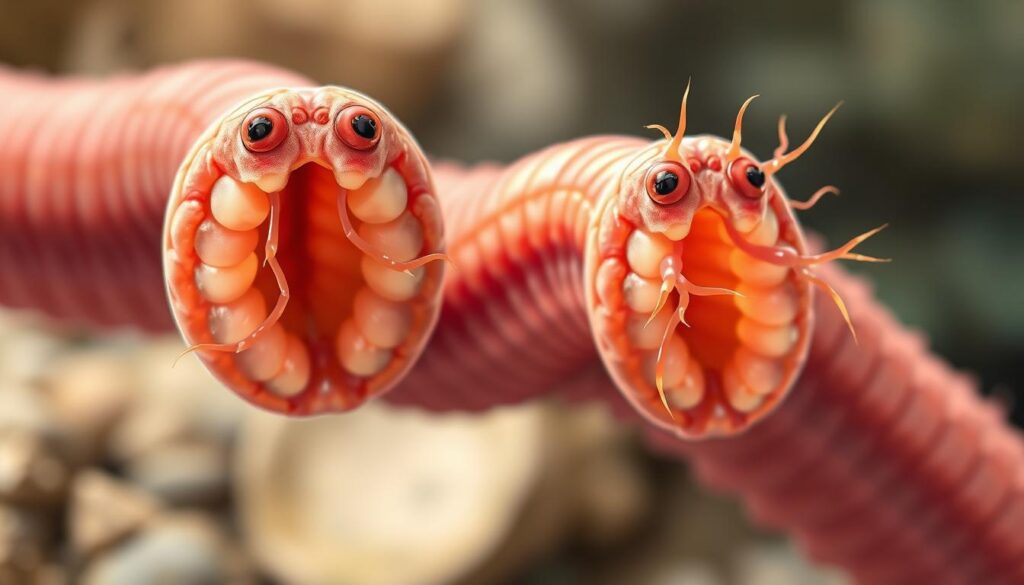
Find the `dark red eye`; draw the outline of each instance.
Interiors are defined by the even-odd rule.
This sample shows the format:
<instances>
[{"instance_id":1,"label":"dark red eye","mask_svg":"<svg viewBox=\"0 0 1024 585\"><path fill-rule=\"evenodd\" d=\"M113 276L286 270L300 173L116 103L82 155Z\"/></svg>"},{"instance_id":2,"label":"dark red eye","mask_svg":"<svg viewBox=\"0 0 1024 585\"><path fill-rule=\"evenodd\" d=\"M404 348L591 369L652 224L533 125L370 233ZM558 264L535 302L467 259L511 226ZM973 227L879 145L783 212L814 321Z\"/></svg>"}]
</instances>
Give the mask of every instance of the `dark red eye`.
<instances>
[{"instance_id":1,"label":"dark red eye","mask_svg":"<svg viewBox=\"0 0 1024 585\"><path fill-rule=\"evenodd\" d=\"M764 194L766 181L766 176L759 166L758 166L750 160L745 158L739 158L731 163L728 172L730 181L737 190L744 196L753 199L759 198Z\"/></svg>"},{"instance_id":2,"label":"dark red eye","mask_svg":"<svg viewBox=\"0 0 1024 585\"><path fill-rule=\"evenodd\" d=\"M646 178L646 186L649 197L655 202L662 205L668 205L678 201L689 192L691 181L690 175L681 164L673 161L664 161L654 165L648 170Z\"/></svg>"},{"instance_id":3,"label":"dark red eye","mask_svg":"<svg viewBox=\"0 0 1024 585\"><path fill-rule=\"evenodd\" d=\"M284 115L276 109L267 107L262 107L254 110L247 115L240 128L241 139L247 150L254 152L266 152L275 148L282 143L288 133L288 124Z\"/></svg>"},{"instance_id":4,"label":"dark red eye","mask_svg":"<svg viewBox=\"0 0 1024 585\"><path fill-rule=\"evenodd\" d=\"M363 106L353 105L342 110L338 115L335 125L335 131L338 137L351 147L360 150L368 150L374 147L379 140L381 132L380 122L376 114Z\"/></svg>"}]
</instances>

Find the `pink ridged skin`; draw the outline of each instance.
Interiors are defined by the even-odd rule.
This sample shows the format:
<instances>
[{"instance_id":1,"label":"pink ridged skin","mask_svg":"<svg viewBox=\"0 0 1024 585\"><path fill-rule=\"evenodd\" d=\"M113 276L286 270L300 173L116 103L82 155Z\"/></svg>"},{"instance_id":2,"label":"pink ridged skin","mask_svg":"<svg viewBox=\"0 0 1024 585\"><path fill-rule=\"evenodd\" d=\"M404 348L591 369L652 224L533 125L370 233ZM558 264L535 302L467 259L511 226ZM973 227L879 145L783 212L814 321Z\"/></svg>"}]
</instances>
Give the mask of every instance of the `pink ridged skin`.
<instances>
[{"instance_id":1,"label":"pink ridged skin","mask_svg":"<svg viewBox=\"0 0 1024 585\"><path fill-rule=\"evenodd\" d=\"M143 75L119 76L100 81L54 78L0 69L0 92L7 101L0 126L6 141L0 167L0 304L39 310L62 319L108 326L129 326L168 331L173 325L166 299L160 254L160 237L170 186L183 158L206 126L243 98L268 88L311 84L304 77L270 66L246 62L216 61L161 68Z\"/></svg>"},{"instance_id":2,"label":"pink ridged skin","mask_svg":"<svg viewBox=\"0 0 1024 585\"><path fill-rule=\"evenodd\" d=\"M706 484L740 495L756 519L794 535L814 559L842 567L863 583L1024 583L1024 456L1020 436L977 393L976 383L948 367L880 306L863 283L830 266L818 273L844 297L861 340L855 344L841 316L825 295L816 295L806 357L797 350L793 360L804 372L789 394L787 384L754 420L737 415L725 436L687 442L663 430L671 426L612 387L599 365L585 271L588 241L604 190L620 180L627 164L652 143L633 138L599 137L553 147L507 167L439 165L435 176L455 270L448 272L441 320L423 357L388 400L436 410L481 410L563 390L569 399L605 399L624 419L647 422L650 441L669 455L690 460ZM0 87L10 98L0 129L9 144L0 160L0 303L35 308L56 316L102 324L170 328L159 255L165 206L175 171L201 130L240 98L278 85L305 85L304 79L255 64L195 64L101 82L57 81L10 72L0 76Z\"/></svg>"}]
</instances>

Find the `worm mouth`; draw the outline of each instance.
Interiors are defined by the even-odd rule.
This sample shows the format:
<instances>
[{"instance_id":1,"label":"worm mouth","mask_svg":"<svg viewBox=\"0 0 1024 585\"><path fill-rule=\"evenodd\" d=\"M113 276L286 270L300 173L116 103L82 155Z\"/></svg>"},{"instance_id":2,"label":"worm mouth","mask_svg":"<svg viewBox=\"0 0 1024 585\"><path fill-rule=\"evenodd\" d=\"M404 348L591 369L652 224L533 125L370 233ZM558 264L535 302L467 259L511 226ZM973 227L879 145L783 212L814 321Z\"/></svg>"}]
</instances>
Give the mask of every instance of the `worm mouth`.
<instances>
[{"instance_id":1,"label":"worm mouth","mask_svg":"<svg viewBox=\"0 0 1024 585\"><path fill-rule=\"evenodd\" d=\"M177 188L169 209L164 254L169 297L180 331L208 368L224 383L252 403L271 410L296 415L349 410L394 385L415 362L438 318L442 264L434 262L442 245L440 212L422 162L403 155L386 166L380 174L354 184L351 175L337 174L321 160L306 163L287 174L244 183L215 169L204 179L189 175L196 185Z\"/></svg>"},{"instance_id":2,"label":"worm mouth","mask_svg":"<svg viewBox=\"0 0 1024 585\"><path fill-rule=\"evenodd\" d=\"M737 433L771 410L785 395L802 366L808 347L811 315L810 286L791 269L758 260L739 248L729 237L722 214L706 206L695 214L689 233L678 242L631 225L622 217L601 220L619 227L604 233L617 244L607 247L592 273L591 315L604 361L623 393L646 417L684 437L697 437ZM786 209L770 207L762 223L746 236L763 245L786 245L802 251L803 241Z\"/></svg>"}]
</instances>

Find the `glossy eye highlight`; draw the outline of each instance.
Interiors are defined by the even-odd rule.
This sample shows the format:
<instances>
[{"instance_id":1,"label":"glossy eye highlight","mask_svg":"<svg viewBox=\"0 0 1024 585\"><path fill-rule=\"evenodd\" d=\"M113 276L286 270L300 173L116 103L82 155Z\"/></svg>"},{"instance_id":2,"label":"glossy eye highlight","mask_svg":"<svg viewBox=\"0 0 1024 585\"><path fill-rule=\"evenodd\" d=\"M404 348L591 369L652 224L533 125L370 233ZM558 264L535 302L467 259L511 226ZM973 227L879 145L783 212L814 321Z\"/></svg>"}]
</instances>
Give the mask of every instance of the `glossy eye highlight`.
<instances>
[{"instance_id":1,"label":"glossy eye highlight","mask_svg":"<svg viewBox=\"0 0 1024 585\"><path fill-rule=\"evenodd\" d=\"M737 190L744 196L753 199L761 197L764 193L767 178L762 169L752 161L746 158L739 158L731 163L728 172L729 179L733 186Z\"/></svg>"},{"instance_id":2,"label":"glossy eye highlight","mask_svg":"<svg viewBox=\"0 0 1024 585\"><path fill-rule=\"evenodd\" d=\"M281 112L273 108L263 107L254 110L247 115L240 128L241 139L246 149L252 152L266 152L275 148L282 143L288 133L288 126L287 121Z\"/></svg>"},{"instance_id":3,"label":"glossy eye highlight","mask_svg":"<svg viewBox=\"0 0 1024 585\"><path fill-rule=\"evenodd\" d=\"M651 167L648 171L645 182L648 195L654 202L663 205L668 205L679 201L689 190L691 182L691 176L682 165L673 161L663 161Z\"/></svg>"},{"instance_id":4,"label":"glossy eye highlight","mask_svg":"<svg viewBox=\"0 0 1024 585\"><path fill-rule=\"evenodd\" d=\"M360 150L368 150L376 146L380 138L381 131L380 122L376 114L364 106L353 105L345 108L339 113L335 125L335 132L340 139L351 147Z\"/></svg>"}]
</instances>

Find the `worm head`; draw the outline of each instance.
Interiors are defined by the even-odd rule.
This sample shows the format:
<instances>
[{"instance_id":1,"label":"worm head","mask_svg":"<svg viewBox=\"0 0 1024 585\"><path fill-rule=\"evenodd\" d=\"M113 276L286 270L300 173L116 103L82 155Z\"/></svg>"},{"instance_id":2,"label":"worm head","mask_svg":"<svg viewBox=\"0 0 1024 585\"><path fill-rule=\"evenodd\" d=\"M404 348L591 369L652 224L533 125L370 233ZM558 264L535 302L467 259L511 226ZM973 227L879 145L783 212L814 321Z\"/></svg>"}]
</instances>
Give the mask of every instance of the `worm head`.
<instances>
[{"instance_id":1,"label":"worm head","mask_svg":"<svg viewBox=\"0 0 1024 585\"><path fill-rule=\"evenodd\" d=\"M790 388L804 361L810 341L811 285L797 266L781 265L750 250L751 245L802 253L805 245L798 225L773 175L781 166L776 159L764 164L739 147L741 118L750 100L741 108L732 142L709 136L685 137L686 97L675 134L658 125L665 138L644 147L627 166L615 191L605 198L597 213L585 264L591 320L605 364L628 400L647 418L682 436L695 437L740 432L775 407Z\"/></svg>"},{"instance_id":2,"label":"worm head","mask_svg":"<svg viewBox=\"0 0 1024 585\"><path fill-rule=\"evenodd\" d=\"M269 91L246 102L214 124L197 143L179 171L168 208L164 242L165 272L170 302L183 335L211 371L240 395L264 408L295 415L347 410L390 388L402 378L421 352L439 314L442 264L430 262L443 256L442 220L425 158L410 134L380 105L361 94L335 87Z\"/></svg>"}]
</instances>

